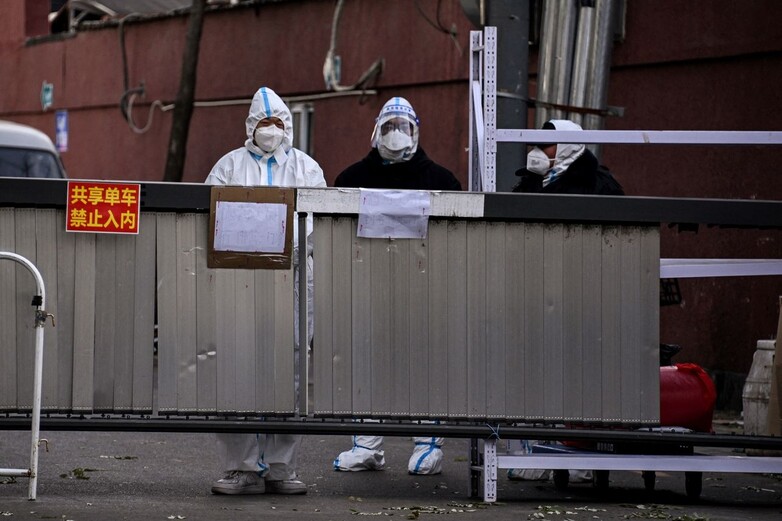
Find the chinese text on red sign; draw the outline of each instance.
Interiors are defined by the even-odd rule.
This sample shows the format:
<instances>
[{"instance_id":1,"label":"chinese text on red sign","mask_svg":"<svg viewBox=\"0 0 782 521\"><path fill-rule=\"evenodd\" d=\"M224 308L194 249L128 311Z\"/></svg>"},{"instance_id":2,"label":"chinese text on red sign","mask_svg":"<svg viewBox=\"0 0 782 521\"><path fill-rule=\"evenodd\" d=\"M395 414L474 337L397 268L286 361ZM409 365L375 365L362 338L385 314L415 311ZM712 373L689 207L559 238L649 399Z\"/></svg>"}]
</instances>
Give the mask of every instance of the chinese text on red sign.
<instances>
[{"instance_id":1,"label":"chinese text on red sign","mask_svg":"<svg viewBox=\"0 0 782 521\"><path fill-rule=\"evenodd\" d=\"M140 184L92 182L68 182L68 194L66 214L66 230L76 232L138 234L140 203Z\"/></svg>"}]
</instances>

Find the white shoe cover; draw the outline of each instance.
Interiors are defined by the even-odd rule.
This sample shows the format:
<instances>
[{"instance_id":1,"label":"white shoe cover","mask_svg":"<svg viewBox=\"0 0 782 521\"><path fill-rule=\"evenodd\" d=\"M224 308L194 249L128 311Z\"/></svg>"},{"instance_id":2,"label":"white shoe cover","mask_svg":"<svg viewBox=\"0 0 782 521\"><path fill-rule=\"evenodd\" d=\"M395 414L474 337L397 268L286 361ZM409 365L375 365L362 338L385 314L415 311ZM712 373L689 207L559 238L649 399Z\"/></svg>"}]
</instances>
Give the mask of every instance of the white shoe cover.
<instances>
[{"instance_id":1,"label":"white shoe cover","mask_svg":"<svg viewBox=\"0 0 782 521\"><path fill-rule=\"evenodd\" d=\"M353 471L376 470L382 470L385 465L384 452L382 449L383 437L373 436L353 436L353 449L343 452L333 461L334 469L338 471Z\"/></svg>"},{"instance_id":2,"label":"white shoe cover","mask_svg":"<svg viewBox=\"0 0 782 521\"><path fill-rule=\"evenodd\" d=\"M587 483L593 481L593 472L590 470L569 470L569 482L574 483Z\"/></svg>"},{"instance_id":3,"label":"white shoe cover","mask_svg":"<svg viewBox=\"0 0 782 521\"><path fill-rule=\"evenodd\" d=\"M508 479L515 481L546 481L550 479L552 474L550 470L542 469L526 469L516 468L514 469L509 469L507 475Z\"/></svg>"},{"instance_id":4,"label":"white shoe cover","mask_svg":"<svg viewBox=\"0 0 782 521\"><path fill-rule=\"evenodd\" d=\"M443 453L441 448L445 439L433 437L414 437L415 444L413 452L408 463L408 473L418 475L427 475L440 474L442 471L442 465Z\"/></svg>"},{"instance_id":5,"label":"white shoe cover","mask_svg":"<svg viewBox=\"0 0 782 521\"><path fill-rule=\"evenodd\" d=\"M546 481L552 478L552 471L545 469L535 469L513 468L508 470L507 474L508 480L519 481ZM513 450L519 451L523 454L528 454L532 453L532 447L538 442L535 440L520 440L513 443Z\"/></svg>"}]
</instances>

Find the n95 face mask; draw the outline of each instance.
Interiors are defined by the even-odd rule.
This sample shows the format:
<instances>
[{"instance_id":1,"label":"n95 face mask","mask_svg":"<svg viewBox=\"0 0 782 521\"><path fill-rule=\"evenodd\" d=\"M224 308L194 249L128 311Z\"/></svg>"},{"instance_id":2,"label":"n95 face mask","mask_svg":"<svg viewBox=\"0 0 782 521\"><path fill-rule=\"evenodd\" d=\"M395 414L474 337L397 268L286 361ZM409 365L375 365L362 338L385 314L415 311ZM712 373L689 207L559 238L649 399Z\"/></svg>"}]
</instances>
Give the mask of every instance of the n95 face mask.
<instances>
[{"instance_id":1,"label":"n95 face mask","mask_svg":"<svg viewBox=\"0 0 782 521\"><path fill-rule=\"evenodd\" d=\"M254 140L257 146L263 151L267 153L273 153L280 145L284 136L284 131L273 124L268 126L260 127L255 130L254 136Z\"/></svg>"},{"instance_id":2,"label":"n95 face mask","mask_svg":"<svg viewBox=\"0 0 782 521\"><path fill-rule=\"evenodd\" d=\"M527 154L527 170L539 175L545 175L550 168L551 160L539 147L535 147Z\"/></svg>"},{"instance_id":3,"label":"n95 face mask","mask_svg":"<svg viewBox=\"0 0 782 521\"><path fill-rule=\"evenodd\" d=\"M378 143L378 151L382 158L391 161L400 161L404 156L413 146L413 141L411 136L401 130L395 129L381 136Z\"/></svg>"}]
</instances>

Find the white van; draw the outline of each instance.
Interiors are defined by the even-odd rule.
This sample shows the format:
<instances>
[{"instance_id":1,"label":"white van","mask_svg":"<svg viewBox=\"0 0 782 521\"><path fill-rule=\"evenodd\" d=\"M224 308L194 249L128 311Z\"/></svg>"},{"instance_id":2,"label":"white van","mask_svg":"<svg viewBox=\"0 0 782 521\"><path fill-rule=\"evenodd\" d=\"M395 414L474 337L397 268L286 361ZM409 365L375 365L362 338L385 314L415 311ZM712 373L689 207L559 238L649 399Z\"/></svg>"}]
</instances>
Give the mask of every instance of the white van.
<instances>
[{"instance_id":1,"label":"white van","mask_svg":"<svg viewBox=\"0 0 782 521\"><path fill-rule=\"evenodd\" d=\"M0 120L0 177L66 178L65 172L59 155L50 138L44 133L32 127L12 122Z\"/></svg>"}]
</instances>

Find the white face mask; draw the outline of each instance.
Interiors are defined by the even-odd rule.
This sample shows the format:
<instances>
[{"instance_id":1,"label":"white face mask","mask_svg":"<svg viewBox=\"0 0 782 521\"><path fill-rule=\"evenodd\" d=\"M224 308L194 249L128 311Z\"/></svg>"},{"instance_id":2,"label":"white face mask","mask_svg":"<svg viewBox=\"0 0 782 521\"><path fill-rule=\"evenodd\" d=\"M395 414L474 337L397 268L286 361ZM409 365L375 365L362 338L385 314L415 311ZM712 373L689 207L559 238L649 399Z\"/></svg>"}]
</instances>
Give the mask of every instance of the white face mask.
<instances>
[{"instance_id":1,"label":"white face mask","mask_svg":"<svg viewBox=\"0 0 782 521\"><path fill-rule=\"evenodd\" d=\"M527 154L527 165L526 167L528 171L541 175L545 175L550 169L551 160L539 147L535 147Z\"/></svg>"},{"instance_id":2,"label":"white face mask","mask_svg":"<svg viewBox=\"0 0 782 521\"><path fill-rule=\"evenodd\" d=\"M378 151L382 158L389 161L399 161L413 147L413 141L411 136L399 130L394 130L381 136L378 145Z\"/></svg>"},{"instance_id":3,"label":"white face mask","mask_svg":"<svg viewBox=\"0 0 782 521\"><path fill-rule=\"evenodd\" d=\"M254 140L257 146L263 151L267 153L274 152L280 145L284 136L284 131L273 124L268 126L260 127L255 130L254 136Z\"/></svg>"}]
</instances>

